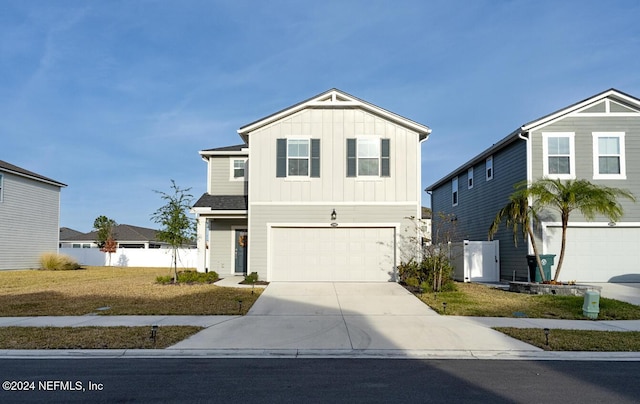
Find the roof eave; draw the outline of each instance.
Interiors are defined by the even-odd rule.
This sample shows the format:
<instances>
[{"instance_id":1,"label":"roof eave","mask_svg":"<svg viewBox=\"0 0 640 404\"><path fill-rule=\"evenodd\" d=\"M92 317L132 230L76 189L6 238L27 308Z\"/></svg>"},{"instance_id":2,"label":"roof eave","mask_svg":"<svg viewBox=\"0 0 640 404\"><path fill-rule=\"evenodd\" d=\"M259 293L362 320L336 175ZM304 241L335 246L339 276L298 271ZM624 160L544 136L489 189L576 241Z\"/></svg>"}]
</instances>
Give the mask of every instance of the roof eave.
<instances>
[{"instance_id":1,"label":"roof eave","mask_svg":"<svg viewBox=\"0 0 640 404\"><path fill-rule=\"evenodd\" d=\"M309 99L296 104L238 129L238 133L247 144L249 133L307 108L360 108L398 124L418 133L421 140L425 140L432 131L429 127L418 123L353 96L340 90L333 88Z\"/></svg>"}]
</instances>

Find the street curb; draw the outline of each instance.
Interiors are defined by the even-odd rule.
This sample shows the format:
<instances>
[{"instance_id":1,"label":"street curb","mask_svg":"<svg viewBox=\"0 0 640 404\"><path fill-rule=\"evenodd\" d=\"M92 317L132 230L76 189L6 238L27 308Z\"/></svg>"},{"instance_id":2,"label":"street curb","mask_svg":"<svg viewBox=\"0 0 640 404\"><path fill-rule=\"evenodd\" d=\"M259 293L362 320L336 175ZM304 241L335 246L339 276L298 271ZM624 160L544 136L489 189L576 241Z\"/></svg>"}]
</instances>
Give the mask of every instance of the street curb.
<instances>
[{"instance_id":1,"label":"street curb","mask_svg":"<svg viewBox=\"0 0 640 404\"><path fill-rule=\"evenodd\" d=\"M343 359L409 359L432 360L515 360L540 361L640 361L640 352L577 352L561 351L557 352L543 351L488 351L466 350L339 350L281 349L270 350L264 349L169 349L155 350L133 349L115 349L113 350L0 350L0 359L73 359L187 359L246 358L261 359L324 359L328 358Z\"/></svg>"}]
</instances>

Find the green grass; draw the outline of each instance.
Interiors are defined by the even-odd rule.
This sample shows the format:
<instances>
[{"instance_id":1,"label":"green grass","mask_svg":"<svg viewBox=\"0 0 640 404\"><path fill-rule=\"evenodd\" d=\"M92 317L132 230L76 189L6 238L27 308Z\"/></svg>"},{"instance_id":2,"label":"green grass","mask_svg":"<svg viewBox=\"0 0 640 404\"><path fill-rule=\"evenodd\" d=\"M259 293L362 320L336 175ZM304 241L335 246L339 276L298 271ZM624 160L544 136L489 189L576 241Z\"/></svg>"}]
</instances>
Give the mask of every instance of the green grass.
<instances>
[{"instance_id":1,"label":"green grass","mask_svg":"<svg viewBox=\"0 0 640 404\"><path fill-rule=\"evenodd\" d=\"M160 326L157 331L155 343L151 336L151 327L0 327L0 349L161 349L173 345L202 330L204 328L191 326Z\"/></svg>"},{"instance_id":2,"label":"green grass","mask_svg":"<svg viewBox=\"0 0 640 404\"><path fill-rule=\"evenodd\" d=\"M483 285L468 283L456 283L457 291L451 292L417 294L420 299L441 314L465 316L494 317L518 317L562 319L586 319L582 314L583 297L573 296L541 295L533 295L510 292L488 287ZM600 307L599 320L633 320L640 319L640 306L605 298L600 298ZM443 305L443 301L447 303L445 312Z\"/></svg>"},{"instance_id":3,"label":"green grass","mask_svg":"<svg viewBox=\"0 0 640 404\"><path fill-rule=\"evenodd\" d=\"M589 351L596 352L600 351L613 352L636 352L640 351L640 332L623 332L580 330L552 329L549 334L549 345L546 344L546 338L543 329L519 328L504 328L500 327L495 329L507 335L543 349L551 351Z\"/></svg>"}]
</instances>

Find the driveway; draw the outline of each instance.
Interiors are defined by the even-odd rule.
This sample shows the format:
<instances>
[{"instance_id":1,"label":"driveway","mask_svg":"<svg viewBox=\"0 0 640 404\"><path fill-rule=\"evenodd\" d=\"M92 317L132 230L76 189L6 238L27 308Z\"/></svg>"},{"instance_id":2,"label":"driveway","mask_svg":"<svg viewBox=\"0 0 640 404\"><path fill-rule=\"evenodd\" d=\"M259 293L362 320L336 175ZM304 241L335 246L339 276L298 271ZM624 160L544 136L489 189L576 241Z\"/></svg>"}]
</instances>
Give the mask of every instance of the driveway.
<instances>
[{"instance_id":1,"label":"driveway","mask_svg":"<svg viewBox=\"0 0 640 404\"><path fill-rule=\"evenodd\" d=\"M269 285L246 316L238 316L214 325L168 349L316 350L342 351L365 350L426 350L539 351L539 349L506 336L482 325L472 324L456 317L440 316L397 283L312 283L274 282Z\"/></svg>"}]
</instances>

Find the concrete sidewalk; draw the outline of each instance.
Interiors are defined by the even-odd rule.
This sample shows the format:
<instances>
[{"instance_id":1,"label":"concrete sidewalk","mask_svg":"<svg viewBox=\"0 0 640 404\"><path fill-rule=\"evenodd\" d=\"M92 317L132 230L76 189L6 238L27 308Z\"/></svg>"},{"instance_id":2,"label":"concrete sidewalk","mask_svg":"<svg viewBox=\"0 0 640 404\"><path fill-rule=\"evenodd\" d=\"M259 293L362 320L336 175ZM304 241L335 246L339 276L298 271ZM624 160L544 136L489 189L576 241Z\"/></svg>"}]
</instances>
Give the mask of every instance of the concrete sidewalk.
<instances>
[{"instance_id":1,"label":"concrete sidewalk","mask_svg":"<svg viewBox=\"0 0 640 404\"><path fill-rule=\"evenodd\" d=\"M38 351L8 350L0 351L0 357L169 357L283 357L402 358L580 360L640 360L640 353L614 352L547 352L495 331L490 327L504 327L599 330L606 331L640 331L640 320L624 321L559 320L547 319L440 316L398 284L294 283L271 283L246 316L114 316L22 317L0 318L0 327L17 326L51 326L55 327L110 326L191 325L206 327L203 331L165 350L62 350ZM630 294L624 287L618 293Z\"/></svg>"}]
</instances>

